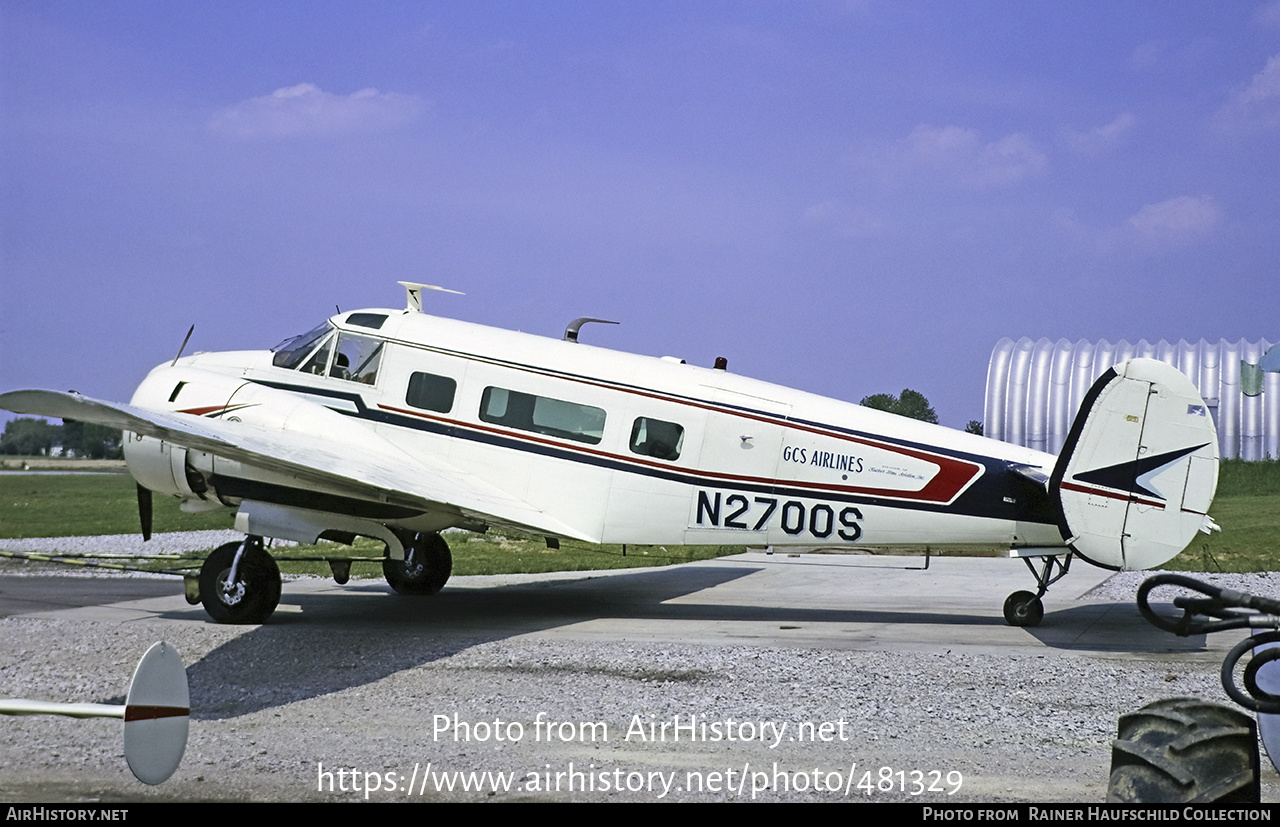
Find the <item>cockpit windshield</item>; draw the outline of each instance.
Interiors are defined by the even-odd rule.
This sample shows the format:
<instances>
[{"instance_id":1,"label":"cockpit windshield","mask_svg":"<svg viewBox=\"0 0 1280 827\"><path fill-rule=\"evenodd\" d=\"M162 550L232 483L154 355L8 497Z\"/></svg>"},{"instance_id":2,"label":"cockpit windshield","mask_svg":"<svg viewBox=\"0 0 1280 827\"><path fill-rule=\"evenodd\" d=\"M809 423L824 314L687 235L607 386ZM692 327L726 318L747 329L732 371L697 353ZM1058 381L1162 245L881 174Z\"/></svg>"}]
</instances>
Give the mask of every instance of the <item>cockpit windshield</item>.
<instances>
[{"instance_id":1,"label":"cockpit windshield","mask_svg":"<svg viewBox=\"0 0 1280 827\"><path fill-rule=\"evenodd\" d=\"M273 361L274 366L293 369L307 356L322 338L333 329L327 321L305 333L287 340L276 346Z\"/></svg>"}]
</instances>

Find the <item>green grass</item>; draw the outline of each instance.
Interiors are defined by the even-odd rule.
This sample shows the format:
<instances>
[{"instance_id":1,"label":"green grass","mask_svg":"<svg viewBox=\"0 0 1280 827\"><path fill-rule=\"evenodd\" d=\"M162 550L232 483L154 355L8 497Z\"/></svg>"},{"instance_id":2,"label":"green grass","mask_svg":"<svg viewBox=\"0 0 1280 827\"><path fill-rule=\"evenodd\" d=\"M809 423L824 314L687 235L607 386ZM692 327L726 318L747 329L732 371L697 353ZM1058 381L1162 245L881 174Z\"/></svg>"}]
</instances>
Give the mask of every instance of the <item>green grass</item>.
<instances>
[{"instance_id":1,"label":"green grass","mask_svg":"<svg viewBox=\"0 0 1280 827\"><path fill-rule=\"evenodd\" d=\"M1161 568L1170 571L1255 572L1280 570L1280 494L1263 495L1241 495L1216 498L1210 513L1223 530L1212 535L1198 534L1185 551Z\"/></svg>"},{"instance_id":2,"label":"green grass","mask_svg":"<svg viewBox=\"0 0 1280 827\"><path fill-rule=\"evenodd\" d=\"M562 540L560 549L549 549L541 537L504 529L481 534L451 530L444 535L451 549L454 575L478 575L580 571L659 566L698 561L741 552L744 546L625 546L613 544L599 545ZM272 551L285 573L329 575L327 563L287 562L290 557L313 556L377 556L383 553L382 543L359 537L354 548L330 543L322 543L316 546L281 547ZM357 562L352 565L352 577L382 577L381 563Z\"/></svg>"},{"instance_id":3,"label":"green grass","mask_svg":"<svg viewBox=\"0 0 1280 827\"><path fill-rule=\"evenodd\" d=\"M81 475L0 475L0 538L50 537L140 533L135 481L126 473L96 473ZM166 532L232 528L234 513L229 509L201 514L187 514L180 511L176 500L155 494L153 498L153 532Z\"/></svg>"},{"instance_id":4,"label":"green grass","mask_svg":"<svg viewBox=\"0 0 1280 827\"><path fill-rule=\"evenodd\" d=\"M548 549L541 537L508 530L481 534L452 530L444 534L453 555L453 575L476 575L583 571L660 566L698 561L741 552L743 546L634 546L602 545L562 542L560 549ZM283 574L332 576L327 562L303 558L325 558L380 557L385 551L381 542L359 537L353 547L324 541L315 545L278 545L270 549ZM197 570L211 549L191 549L180 557L150 558L130 560L130 564L146 570ZM352 563L350 574L352 578L382 579L381 562L359 560ZM29 560L29 565L54 567L62 564Z\"/></svg>"},{"instance_id":5,"label":"green grass","mask_svg":"<svg viewBox=\"0 0 1280 827\"><path fill-rule=\"evenodd\" d=\"M1230 498L1247 495L1280 495L1280 459L1251 462L1236 460L1221 460L1217 498Z\"/></svg>"},{"instance_id":6,"label":"green grass","mask_svg":"<svg viewBox=\"0 0 1280 827\"><path fill-rule=\"evenodd\" d=\"M1256 572L1280 570L1280 460L1249 462L1239 460L1223 460L1220 466L1219 485L1210 513L1222 530L1212 535L1198 534L1185 551L1160 569L1171 571L1212 572Z\"/></svg>"},{"instance_id":7,"label":"green grass","mask_svg":"<svg viewBox=\"0 0 1280 827\"><path fill-rule=\"evenodd\" d=\"M126 472L83 475L0 475L0 538L51 537L140 533L135 482ZM702 560L740 552L743 546L631 546L595 545L564 540L559 550L548 549L543 538L497 530L482 534L451 532L447 536L454 558L454 573L461 575L569 571L654 566ZM155 495L153 511L153 532L231 529L234 513L231 509L195 515L180 512L176 500ZM275 551L278 557L303 556L380 556L384 551L381 543L360 538L355 548L329 543L312 546L282 547ZM280 566L285 573L329 575L327 563L284 563ZM353 563L352 577L382 577L380 563ZM145 564L150 568L182 567L171 560ZM196 566L210 549L192 549L192 561Z\"/></svg>"}]
</instances>

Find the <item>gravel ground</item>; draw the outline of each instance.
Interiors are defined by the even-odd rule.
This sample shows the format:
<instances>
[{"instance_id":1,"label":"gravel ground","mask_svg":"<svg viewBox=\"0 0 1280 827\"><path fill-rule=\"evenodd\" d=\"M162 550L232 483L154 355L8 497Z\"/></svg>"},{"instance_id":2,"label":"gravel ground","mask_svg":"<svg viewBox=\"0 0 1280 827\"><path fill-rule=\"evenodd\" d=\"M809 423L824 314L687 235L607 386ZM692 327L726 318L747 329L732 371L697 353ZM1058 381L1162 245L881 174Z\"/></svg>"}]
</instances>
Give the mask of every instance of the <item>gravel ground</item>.
<instances>
[{"instance_id":1,"label":"gravel ground","mask_svg":"<svg viewBox=\"0 0 1280 827\"><path fill-rule=\"evenodd\" d=\"M856 651L733 645L710 646L593 639L588 635L474 631L370 619L359 624L314 622L239 627L153 618L123 622L17 617L0 621L0 696L118 703L135 661L155 639L170 640L187 662L194 714L184 762L170 782L150 789L133 780L123 762L119 721L29 717L0 721L0 799L62 801L585 800L852 800L934 802L1102 802L1117 717L1159 697L1194 696L1225 702L1214 657L1102 654L1039 648L1004 654L952 655L941 641L936 652ZM514 785L463 791L457 775L451 792L442 773L514 773ZM1116 575L1083 599L1129 601L1143 575ZM1280 577L1212 578L1256 593L1277 593ZM692 722L708 725L704 737L655 739L664 724ZM1263 801L1280 800L1280 777L1265 767Z\"/></svg>"},{"instance_id":2,"label":"gravel ground","mask_svg":"<svg viewBox=\"0 0 1280 827\"><path fill-rule=\"evenodd\" d=\"M182 553L189 551L206 549L244 538L242 533L230 530L210 530L206 531L160 533L154 534L148 542L138 534L44 538L0 539L0 550L49 554L90 554L147 556Z\"/></svg>"}]
</instances>

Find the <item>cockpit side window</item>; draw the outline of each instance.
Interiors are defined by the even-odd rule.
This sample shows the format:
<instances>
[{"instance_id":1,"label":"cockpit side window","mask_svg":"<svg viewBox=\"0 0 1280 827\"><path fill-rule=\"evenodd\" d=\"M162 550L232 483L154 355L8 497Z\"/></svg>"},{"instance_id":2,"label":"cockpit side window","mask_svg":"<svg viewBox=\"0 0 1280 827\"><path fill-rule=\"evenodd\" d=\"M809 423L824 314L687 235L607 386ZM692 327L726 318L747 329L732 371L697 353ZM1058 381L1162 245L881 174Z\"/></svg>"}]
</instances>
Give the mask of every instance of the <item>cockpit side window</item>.
<instances>
[{"instance_id":1,"label":"cockpit side window","mask_svg":"<svg viewBox=\"0 0 1280 827\"><path fill-rule=\"evenodd\" d=\"M314 353L301 368L301 372L319 375L325 375L325 370L329 360L329 357L333 342L333 338L329 336L324 342Z\"/></svg>"},{"instance_id":2,"label":"cockpit side window","mask_svg":"<svg viewBox=\"0 0 1280 827\"><path fill-rule=\"evenodd\" d=\"M296 368L316 347L319 342L331 329L327 321L305 333L287 340L276 347L273 362L274 366L290 369Z\"/></svg>"},{"instance_id":3,"label":"cockpit side window","mask_svg":"<svg viewBox=\"0 0 1280 827\"><path fill-rule=\"evenodd\" d=\"M337 352L330 373L333 377L370 385L375 383L383 347L383 341L363 336L341 333L338 338Z\"/></svg>"}]
</instances>

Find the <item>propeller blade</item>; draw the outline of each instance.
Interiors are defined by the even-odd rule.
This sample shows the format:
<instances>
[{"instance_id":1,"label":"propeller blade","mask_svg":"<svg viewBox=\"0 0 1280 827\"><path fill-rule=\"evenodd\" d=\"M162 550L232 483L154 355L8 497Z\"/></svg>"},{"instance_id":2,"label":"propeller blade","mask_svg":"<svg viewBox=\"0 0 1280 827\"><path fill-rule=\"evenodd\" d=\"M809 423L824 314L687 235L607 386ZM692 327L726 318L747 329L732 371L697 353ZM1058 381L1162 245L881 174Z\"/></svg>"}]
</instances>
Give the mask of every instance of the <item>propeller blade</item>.
<instances>
[{"instance_id":1,"label":"propeller blade","mask_svg":"<svg viewBox=\"0 0 1280 827\"><path fill-rule=\"evenodd\" d=\"M137 499L143 539L149 541L152 531L152 492L138 483L137 488Z\"/></svg>"}]
</instances>

